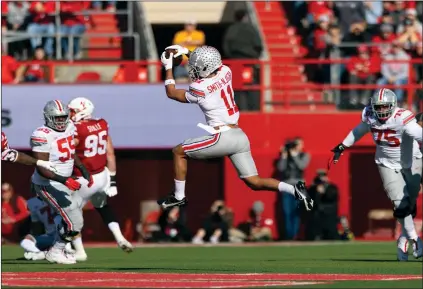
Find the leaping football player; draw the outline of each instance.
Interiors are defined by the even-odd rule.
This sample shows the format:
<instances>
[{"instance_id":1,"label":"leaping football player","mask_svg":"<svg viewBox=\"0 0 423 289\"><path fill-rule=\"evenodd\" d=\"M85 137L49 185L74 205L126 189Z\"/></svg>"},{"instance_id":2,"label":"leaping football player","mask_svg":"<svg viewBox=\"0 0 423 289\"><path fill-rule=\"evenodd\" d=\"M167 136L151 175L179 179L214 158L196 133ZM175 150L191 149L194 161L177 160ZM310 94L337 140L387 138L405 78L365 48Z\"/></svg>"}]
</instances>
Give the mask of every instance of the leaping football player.
<instances>
[{"instance_id":1,"label":"leaping football player","mask_svg":"<svg viewBox=\"0 0 423 289\"><path fill-rule=\"evenodd\" d=\"M414 227L413 216L416 212L416 202L420 188L420 184L422 173L422 155L419 149L419 145L422 141L422 127L418 125L412 111L397 107L397 97L393 91L383 88L372 96L370 105L363 110L360 124L355 127L342 142L332 150L334 154L332 161L336 164L345 149L349 148L366 134L370 132L376 145L375 161L378 169L386 192L394 207L394 215L402 227L402 233L397 242L397 260L407 262L409 242L412 242L414 258L420 258L423 254L423 242L418 236Z\"/></svg>"},{"instance_id":2,"label":"leaping football player","mask_svg":"<svg viewBox=\"0 0 423 289\"><path fill-rule=\"evenodd\" d=\"M185 188L187 169L187 162L188 158L197 159L207 159L228 156L236 169L240 178L247 186L256 191L267 190L291 194L305 206L306 210L311 210L313 206L313 201L308 195L305 189L305 183L300 181L295 186L270 178L264 178L260 177L251 153L249 140L246 134L238 125L240 113L234 99L234 92L232 86L232 72L230 68L222 64L221 55L216 48L209 46L203 46L196 48L192 53L186 48L175 44L165 49L176 49L176 54L170 53L167 58L165 51L161 56L161 61L166 71L165 89L168 98L183 103L190 103L197 104L204 113L207 125L198 124L208 132L207 136L187 140L173 148L174 176L175 187L174 192L164 199L157 202L164 209L184 205L187 201L185 194ZM188 69L191 82L188 90L176 88L172 70L173 58L182 55L189 56Z\"/></svg>"}]
</instances>

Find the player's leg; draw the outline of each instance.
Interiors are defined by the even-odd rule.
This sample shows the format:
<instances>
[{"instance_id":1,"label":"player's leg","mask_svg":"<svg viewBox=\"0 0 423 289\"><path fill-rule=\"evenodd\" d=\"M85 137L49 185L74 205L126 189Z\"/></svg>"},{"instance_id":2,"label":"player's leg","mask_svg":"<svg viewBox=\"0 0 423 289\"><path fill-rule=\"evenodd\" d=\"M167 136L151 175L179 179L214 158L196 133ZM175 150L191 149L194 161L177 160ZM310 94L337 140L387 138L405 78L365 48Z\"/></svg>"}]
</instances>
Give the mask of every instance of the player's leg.
<instances>
[{"instance_id":1,"label":"player's leg","mask_svg":"<svg viewBox=\"0 0 423 289\"><path fill-rule=\"evenodd\" d=\"M408 260L408 240L416 241L418 236L415 229L413 219L411 213L410 198L407 190L406 183L400 170L394 170L381 166L377 166L383 183L384 189L394 206L394 215L402 227L403 234L406 238L404 236L400 236L397 243L397 260L404 261Z\"/></svg>"},{"instance_id":2,"label":"player's leg","mask_svg":"<svg viewBox=\"0 0 423 289\"><path fill-rule=\"evenodd\" d=\"M33 187L38 196L42 198L47 203L61 216L62 222L58 226L54 244L46 255L46 259L50 262L68 264L72 264L76 262L74 256L70 255L65 252L65 248L67 243L71 242L73 238L79 234L83 226L83 220L82 213L79 207L82 201L79 195L72 192L64 186L60 185L59 189L52 186L43 186L33 185Z\"/></svg>"},{"instance_id":3,"label":"player's leg","mask_svg":"<svg viewBox=\"0 0 423 289\"><path fill-rule=\"evenodd\" d=\"M128 253L132 252L133 248L132 244L128 241L126 239L123 235L121 231L120 226L116 217L111 207L107 203L107 195L103 192L99 192L92 196L91 201L93 205L97 211L100 215L103 221L108 227L112 233L119 247L124 251Z\"/></svg>"},{"instance_id":4,"label":"player's leg","mask_svg":"<svg viewBox=\"0 0 423 289\"><path fill-rule=\"evenodd\" d=\"M406 183L407 189L409 195L411 212L410 212L413 218L413 220L417 210L417 205L416 203L421 186L422 172L422 159L414 159L411 169L403 170L403 175ZM412 246L413 244L413 257L419 258L423 256L423 243L421 239L417 237L417 240L413 241Z\"/></svg>"}]
</instances>

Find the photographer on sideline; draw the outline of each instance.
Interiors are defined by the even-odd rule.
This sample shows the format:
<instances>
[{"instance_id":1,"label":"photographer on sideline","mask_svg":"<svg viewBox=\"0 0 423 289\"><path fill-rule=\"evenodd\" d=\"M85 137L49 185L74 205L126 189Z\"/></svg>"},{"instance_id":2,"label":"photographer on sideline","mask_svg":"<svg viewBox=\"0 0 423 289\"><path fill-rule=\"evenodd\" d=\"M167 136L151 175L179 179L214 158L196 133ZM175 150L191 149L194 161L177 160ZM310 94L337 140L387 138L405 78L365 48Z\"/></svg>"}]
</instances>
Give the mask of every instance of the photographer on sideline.
<instances>
[{"instance_id":1,"label":"photographer on sideline","mask_svg":"<svg viewBox=\"0 0 423 289\"><path fill-rule=\"evenodd\" d=\"M281 147L280 158L275 166L280 180L292 185L294 185L299 181L303 181L304 171L310 163L310 154L303 152L303 140L298 137L293 140L287 141L284 146ZM295 238L299 230L300 222L300 214L295 197L289 194L282 194L282 205L285 227L285 239L291 240Z\"/></svg>"}]
</instances>

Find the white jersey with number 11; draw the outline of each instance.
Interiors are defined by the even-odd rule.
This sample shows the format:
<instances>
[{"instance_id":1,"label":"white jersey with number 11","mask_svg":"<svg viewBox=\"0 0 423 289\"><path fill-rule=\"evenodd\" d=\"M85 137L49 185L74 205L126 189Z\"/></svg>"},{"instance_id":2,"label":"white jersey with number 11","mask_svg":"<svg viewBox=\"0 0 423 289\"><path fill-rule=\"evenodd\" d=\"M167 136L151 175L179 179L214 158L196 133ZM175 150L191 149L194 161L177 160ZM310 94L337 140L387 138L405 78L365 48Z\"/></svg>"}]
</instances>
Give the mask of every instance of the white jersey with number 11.
<instances>
[{"instance_id":1,"label":"white jersey with number 11","mask_svg":"<svg viewBox=\"0 0 423 289\"><path fill-rule=\"evenodd\" d=\"M214 77L201 79L196 82L191 83L189 89L186 94L186 98L189 102L198 104L205 115L206 120L208 125L214 127L229 124L237 124L239 119L239 111L234 98L234 92L232 86L232 72L229 67L222 65L218 70L216 75Z\"/></svg>"}]
</instances>

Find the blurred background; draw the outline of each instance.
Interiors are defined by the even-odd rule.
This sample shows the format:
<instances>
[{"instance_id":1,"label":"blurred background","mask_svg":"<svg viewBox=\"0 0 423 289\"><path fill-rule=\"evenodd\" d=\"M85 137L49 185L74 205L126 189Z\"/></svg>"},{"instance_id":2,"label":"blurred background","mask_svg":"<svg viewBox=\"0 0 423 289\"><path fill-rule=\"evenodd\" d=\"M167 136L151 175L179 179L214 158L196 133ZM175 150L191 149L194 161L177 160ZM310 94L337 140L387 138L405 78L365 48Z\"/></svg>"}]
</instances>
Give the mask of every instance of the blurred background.
<instances>
[{"instance_id":1,"label":"blurred background","mask_svg":"<svg viewBox=\"0 0 423 289\"><path fill-rule=\"evenodd\" d=\"M423 110L422 75L422 1L338 1L198 2L194 4L187 2L91 1L2 1L2 128L13 148L29 151L29 136L34 129L43 124L42 109L47 100L58 99L67 102L78 96L88 97L96 107L94 115L107 119L116 149L118 172L118 195L110 199L127 240L143 242L190 242L194 243L247 242L282 240L310 240L393 239L399 233L374 163L374 145L369 135L346 153L341 163L328 172L326 167L331 151L360 120L361 111L368 103L370 95L382 85L395 91L401 106L417 112ZM186 138L203 134L195 125L204 119L198 107L174 103L166 99L163 86L163 71L158 58L165 46L179 44L191 49L204 44L216 47L221 53L225 64L231 67L237 103L242 112L240 124L250 138L253 154L261 176L273 176L290 184L305 179L316 202L314 211L306 215L291 197L270 192L252 192L240 181L228 158L202 162L190 161L188 173L187 192L190 205L163 213L155 202L173 189L172 148ZM30 197L30 167L2 163L2 224L2 240L16 241L26 230L29 223L24 201ZM107 242L114 239L89 203L85 209L84 241ZM188 87L186 60L173 71L179 87ZM9 206L16 222L12 224L3 218L5 203ZM417 227L421 233L422 224L420 207Z\"/></svg>"}]
</instances>

